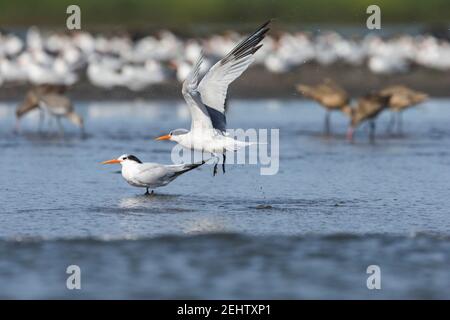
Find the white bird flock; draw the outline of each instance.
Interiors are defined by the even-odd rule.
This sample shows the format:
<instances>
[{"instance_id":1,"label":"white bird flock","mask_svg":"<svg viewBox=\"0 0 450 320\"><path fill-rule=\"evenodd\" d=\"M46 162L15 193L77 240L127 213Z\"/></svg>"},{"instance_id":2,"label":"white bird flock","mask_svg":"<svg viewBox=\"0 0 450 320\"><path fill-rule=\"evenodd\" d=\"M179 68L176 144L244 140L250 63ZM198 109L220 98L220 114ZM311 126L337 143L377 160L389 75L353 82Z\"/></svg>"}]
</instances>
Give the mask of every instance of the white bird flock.
<instances>
[{"instance_id":1,"label":"white bird flock","mask_svg":"<svg viewBox=\"0 0 450 320\"><path fill-rule=\"evenodd\" d=\"M162 31L154 36L147 36L134 41L126 35L109 37L82 32L68 34L60 33L44 33L32 26L27 32L24 38L11 34L0 34L0 84L15 83L73 85L85 76L93 86L109 89L115 87L126 87L135 91L142 90L152 85L170 81L175 78L180 82L184 81L203 48L204 56L202 71L206 71L236 45L241 35L231 32L202 39L183 39L168 31ZM450 42L428 35L403 35L385 39L373 34L369 34L359 39L348 39L335 32L321 32L316 35L301 32L291 33L284 32L276 36L268 36L263 47L255 58L255 65L263 66L271 73L283 73L292 71L304 64L310 62L326 65L341 62L356 66L366 65L372 72L380 74L389 74L408 71L414 64L443 71L450 70Z\"/></svg>"}]
</instances>

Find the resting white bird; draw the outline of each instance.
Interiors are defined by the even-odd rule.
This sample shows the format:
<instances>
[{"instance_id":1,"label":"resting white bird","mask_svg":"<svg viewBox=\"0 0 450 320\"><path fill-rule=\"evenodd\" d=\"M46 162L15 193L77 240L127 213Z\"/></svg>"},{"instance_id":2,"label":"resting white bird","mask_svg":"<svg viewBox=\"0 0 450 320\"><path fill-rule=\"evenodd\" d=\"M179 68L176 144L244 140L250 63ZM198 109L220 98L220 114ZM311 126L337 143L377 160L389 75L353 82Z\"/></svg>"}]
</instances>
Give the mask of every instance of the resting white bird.
<instances>
[{"instance_id":1,"label":"resting white bird","mask_svg":"<svg viewBox=\"0 0 450 320\"><path fill-rule=\"evenodd\" d=\"M228 54L221 60L211 67L201 80L199 75L203 57L201 55L183 84L182 93L189 107L192 119L190 131L183 129L177 129L164 136L160 136L155 140L170 140L176 142L185 148L215 154L223 154L222 168L225 173L226 151L235 151L252 143L236 140L226 134L226 119L225 115L227 107L226 103L228 86L243 73L254 60L253 54L262 47L261 43L269 29L268 25L271 21L267 21L251 35L242 41ZM217 172L217 161L214 167L214 176Z\"/></svg>"},{"instance_id":2,"label":"resting white bird","mask_svg":"<svg viewBox=\"0 0 450 320\"><path fill-rule=\"evenodd\" d=\"M205 162L189 164L166 165L155 163L142 163L136 156L125 154L118 158L102 162L102 164L121 164L122 168L121 173L124 179L132 186L146 188L146 195L150 194L148 189L154 189L160 187L165 186L182 174L194 169L205 163Z\"/></svg>"}]
</instances>

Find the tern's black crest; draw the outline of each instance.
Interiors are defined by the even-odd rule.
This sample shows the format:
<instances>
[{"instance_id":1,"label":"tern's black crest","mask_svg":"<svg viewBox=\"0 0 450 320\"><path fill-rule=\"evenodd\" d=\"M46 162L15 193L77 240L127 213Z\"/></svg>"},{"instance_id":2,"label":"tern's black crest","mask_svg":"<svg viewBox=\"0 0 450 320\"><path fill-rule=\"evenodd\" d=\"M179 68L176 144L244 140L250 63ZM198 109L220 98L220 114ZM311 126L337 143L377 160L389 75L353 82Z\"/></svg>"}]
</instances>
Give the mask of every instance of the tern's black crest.
<instances>
[{"instance_id":1,"label":"tern's black crest","mask_svg":"<svg viewBox=\"0 0 450 320\"><path fill-rule=\"evenodd\" d=\"M132 155L128 155L127 158L129 160L130 160L134 161L138 163L142 163L136 156Z\"/></svg>"}]
</instances>

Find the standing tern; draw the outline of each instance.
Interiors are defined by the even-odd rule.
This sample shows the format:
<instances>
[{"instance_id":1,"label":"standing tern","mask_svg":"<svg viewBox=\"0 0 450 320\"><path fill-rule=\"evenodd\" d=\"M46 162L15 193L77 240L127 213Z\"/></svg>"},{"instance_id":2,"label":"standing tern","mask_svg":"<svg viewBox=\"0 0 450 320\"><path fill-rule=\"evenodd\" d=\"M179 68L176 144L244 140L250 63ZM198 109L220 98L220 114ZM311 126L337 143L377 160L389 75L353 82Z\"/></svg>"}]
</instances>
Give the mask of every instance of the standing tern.
<instances>
[{"instance_id":1,"label":"standing tern","mask_svg":"<svg viewBox=\"0 0 450 320\"><path fill-rule=\"evenodd\" d=\"M200 81L200 70L204 56L201 54L182 86L182 93L191 113L191 130L178 129L155 139L158 140L170 140L176 142L185 148L201 151L203 156L204 151L217 155L222 153L223 157L222 171L225 172L226 151L234 151L252 144L234 139L226 133L227 90L229 85L243 73L254 60L254 55L262 46L261 42L269 30L268 26L270 20L265 23L252 34L242 41L221 60L212 66ZM218 160L216 161L213 175L217 173Z\"/></svg>"},{"instance_id":2,"label":"standing tern","mask_svg":"<svg viewBox=\"0 0 450 320\"><path fill-rule=\"evenodd\" d=\"M154 189L160 187L165 186L182 174L194 169L205 163L205 162L190 164L166 165L155 163L142 163L137 157L133 155L124 154L118 158L102 162L102 164L121 164L122 168L121 173L124 179L132 186L146 188L146 195L150 194L149 189Z\"/></svg>"}]
</instances>

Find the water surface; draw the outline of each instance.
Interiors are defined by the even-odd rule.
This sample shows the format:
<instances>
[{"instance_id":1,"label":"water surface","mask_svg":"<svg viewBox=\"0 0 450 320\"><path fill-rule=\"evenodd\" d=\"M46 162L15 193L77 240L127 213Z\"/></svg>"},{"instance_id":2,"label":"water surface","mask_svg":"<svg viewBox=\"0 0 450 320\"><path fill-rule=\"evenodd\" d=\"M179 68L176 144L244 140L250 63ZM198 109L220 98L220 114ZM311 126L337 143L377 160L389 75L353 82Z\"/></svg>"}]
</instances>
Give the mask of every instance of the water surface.
<instances>
[{"instance_id":1,"label":"water surface","mask_svg":"<svg viewBox=\"0 0 450 320\"><path fill-rule=\"evenodd\" d=\"M143 196L144 190L131 187L118 174L119 167L103 166L98 163L130 152L144 161L169 163L172 143L152 141L154 137L176 128L189 128L189 115L184 105L177 101L81 102L76 105L86 119L88 136L83 139L67 122L65 138L58 137L55 126L45 134L37 132L38 116L32 113L26 118L20 135L13 134L14 104L0 104L0 144L3 170L0 181L0 296L9 298L50 297L73 298L234 298L448 298L450 217L449 212L450 170L450 100L431 100L404 115L404 135L391 137L385 130L390 115L385 114L378 121L378 138L375 144L368 143L366 127L359 128L354 145L345 141L346 119L340 114L333 114L333 138L322 137L323 110L312 103L299 100L232 100L228 121L230 128L280 128L280 170L275 176L262 176L258 165L228 165L226 175L212 176L212 166L206 165L179 178L167 187L158 189L153 197ZM83 290L75 292L65 289L65 266L78 263L83 271ZM383 273L383 288L379 292L366 289L366 267L370 264L380 265Z\"/></svg>"}]
</instances>

